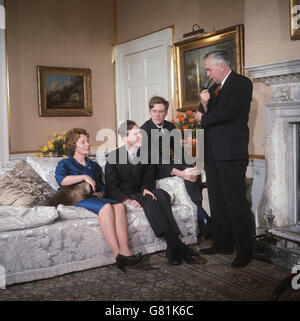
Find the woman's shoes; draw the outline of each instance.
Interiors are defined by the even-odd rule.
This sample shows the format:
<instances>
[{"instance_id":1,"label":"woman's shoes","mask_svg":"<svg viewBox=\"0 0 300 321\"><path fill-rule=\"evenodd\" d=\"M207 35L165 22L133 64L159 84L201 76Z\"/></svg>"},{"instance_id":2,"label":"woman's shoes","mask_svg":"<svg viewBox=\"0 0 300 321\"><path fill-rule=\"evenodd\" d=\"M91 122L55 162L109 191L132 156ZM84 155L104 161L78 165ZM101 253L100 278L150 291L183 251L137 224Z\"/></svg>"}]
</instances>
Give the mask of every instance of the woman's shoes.
<instances>
[{"instance_id":1,"label":"woman's shoes","mask_svg":"<svg viewBox=\"0 0 300 321\"><path fill-rule=\"evenodd\" d=\"M125 270L125 266L128 265L135 265L139 263L143 258L143 254L142 252L138 252L140 253L130 256L125 256L121 254L118 254L116 258L116 266L121 270L124 272L126 272Z\"/></svg>"},{"instance_id":2,"label":"woman's shoes","mask_svg":"<svg viewBox=\"0 0 300 321\"><path fill-rule=\"evenodd\" d=\"M132 256L137 257L139 257L137 258L142 257L143 257L143 252L140 252L138 253Z\"/></svg>"}]
</instances>

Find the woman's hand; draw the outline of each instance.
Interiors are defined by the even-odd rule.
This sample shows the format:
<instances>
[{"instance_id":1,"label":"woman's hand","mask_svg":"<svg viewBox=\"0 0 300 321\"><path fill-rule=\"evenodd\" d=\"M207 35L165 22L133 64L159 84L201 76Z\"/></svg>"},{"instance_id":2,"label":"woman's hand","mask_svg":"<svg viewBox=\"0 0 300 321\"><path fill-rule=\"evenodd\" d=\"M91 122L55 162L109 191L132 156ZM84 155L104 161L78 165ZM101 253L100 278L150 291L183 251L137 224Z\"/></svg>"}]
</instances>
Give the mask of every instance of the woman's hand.
<instances>
[{"instance_id":1,"label":"woman's hand","mask_svg":"<svg viewBox=\"0 0 300 321\"><path fill-rule=\"evenodd\" d=\"M92 196L102 198L104 197L105 193L100 191L101 192L94 192L92 195Z\"/></svg>"},{"instance_id":2,"label":"woman's hand","mask_svg":"<svg viewBox=\"0 0 300 321\"><path fill-rule=\"evenodd\" d=\"M84 181L91 185L94 193L96 190L96 183L91 177L87 175L83 175L84 177Z\"/></svg>"},{"instance_id":3,"label":"woman's hand","mask_svg":"<svg viewBox=\"0 0 300 321\"><path fill-rule=\"evenodd\" d=\"M147 195L147 194L151 196L153 200L157 200L156 196L151 192L147 189L144 189L143 192L143 196Z\"/></svg>"}]
</instances>

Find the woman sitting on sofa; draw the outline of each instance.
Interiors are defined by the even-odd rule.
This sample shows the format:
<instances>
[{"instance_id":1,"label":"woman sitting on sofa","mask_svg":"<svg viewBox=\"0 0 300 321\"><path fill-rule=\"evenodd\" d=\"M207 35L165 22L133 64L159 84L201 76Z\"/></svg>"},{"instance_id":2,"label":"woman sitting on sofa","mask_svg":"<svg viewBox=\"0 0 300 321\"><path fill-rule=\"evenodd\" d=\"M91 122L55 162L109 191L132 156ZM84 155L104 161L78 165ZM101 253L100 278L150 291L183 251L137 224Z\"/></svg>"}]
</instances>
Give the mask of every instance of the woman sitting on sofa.
<instances>
[{"instance_id":1,"label":"woman sitting on sofa","mask_svg":"<svg viewBox=\"0 0 300 321\"><path fill-rule=\"evenodd\" d=\"M110 199L104 198L104 185L101 178L102 171L99 165L87 157L90 151L89 136L85 129L77 128L73 128L66 133L65 149L69 157L60 161L57 166L55 176L58 183L61 187L73 185L82 182L86 182L91 185L93 192L92 196L77 203L75 205L92 211L99 216L99 223L101 231L105 239L113 253L116 259L116 263L118 268L124 271L125 265L136 265L142 258L142 253L133 255L128 246L128 237L126 211L125 206L121 203Z\"/></svg>"}]
</instances>

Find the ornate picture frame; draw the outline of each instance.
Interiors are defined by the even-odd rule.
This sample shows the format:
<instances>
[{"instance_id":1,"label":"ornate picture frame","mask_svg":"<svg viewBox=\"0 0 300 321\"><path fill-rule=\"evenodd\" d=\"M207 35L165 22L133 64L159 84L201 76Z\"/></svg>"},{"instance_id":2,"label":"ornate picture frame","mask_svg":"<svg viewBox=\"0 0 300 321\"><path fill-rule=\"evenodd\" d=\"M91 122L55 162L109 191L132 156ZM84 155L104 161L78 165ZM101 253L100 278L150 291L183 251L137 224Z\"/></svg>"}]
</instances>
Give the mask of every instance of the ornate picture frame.
<instances>
[{"instance_id":1,"label":"ornate picture frame","mask_svg":"<svg viewBox=\"0 0 300 321\"><path fill-rule=\"evenodd\" d=\"M290 0L290 31L291 39L294 40L300 40L300 0Z\"/></svg>"},{"instance_id":2,"label":"ornate picture frame","mask_svg":"<svg viewBox=\"0 0 300 321\"><path fill-rule=\"evenodd\" d=\"M183 41L178 42L174 44L176 55L176 66L177 86L176 90L177 94L177 109L183 111L189 109L196 110L200 103L200 93L203 88L207 86L208 80L203 62L203 57L210 51L218 49L223 49L227 51L232 58L232 64L231 68L239 74L244 74L244 25L237 25L232 27L231 27Z\"/></svg>"},{"instance_id":3,"label":"ornate picture frame","mask_svg":"<svg viewBox=\"0 0 300 321\"><path fill-rule=\"evenodd\" d=\"M57 67L41 66L37 66L38 86L39 116L44 117L78 116L92 116L91 82L91 69L71 68Z\"/></svg>"}]
</instances>

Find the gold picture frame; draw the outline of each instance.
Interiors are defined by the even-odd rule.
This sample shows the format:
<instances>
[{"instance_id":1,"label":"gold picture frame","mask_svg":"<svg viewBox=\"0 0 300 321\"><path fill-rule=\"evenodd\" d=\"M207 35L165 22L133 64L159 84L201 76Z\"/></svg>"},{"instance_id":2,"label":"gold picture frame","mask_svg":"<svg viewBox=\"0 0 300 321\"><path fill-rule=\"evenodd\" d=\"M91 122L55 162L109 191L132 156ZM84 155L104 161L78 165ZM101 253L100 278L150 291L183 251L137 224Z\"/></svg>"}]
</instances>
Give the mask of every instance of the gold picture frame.
<instances>
[{"instance_id":1,"label":"gold picture frame","mask_svg":"<svg viewBox=\"0 0 300 321\"><path fill-rule=\"evenodd\" d=\"M57 67L41 66L37 66L38 85L39 115L43 117L80 116L92 116L91 84L91 69Z\"/></svg>"},{"instance_id":2,"label":"gold picture frame","mask_svg":"<svg viewBox=\"0 0 300 321\"><path fill-rule=\"evenodd\" d=\"M203 63L203 57L210 51L218 49L223 49L227 51L232 58L232 64L231 68L239 74L244 74L244 25L237 25L232 27L231 27L183 41L178 42L174 44L176 55L176 72L177 78L176 85L178 110L185 110L190 109L195 110L199 107L200 101L200 91L207 86L208 81Z\"/></svg>"},{"instance_id":3,"label":"gold picture frame","mask_svg":"<svg viewBox=\"0 0 300 321\"><path fill-rule=\"evenodd\" d=\"M290 0L290 31L291 39L294 40L299 40L300 38L300 0Z\"/></svg>"}]
</instances>

